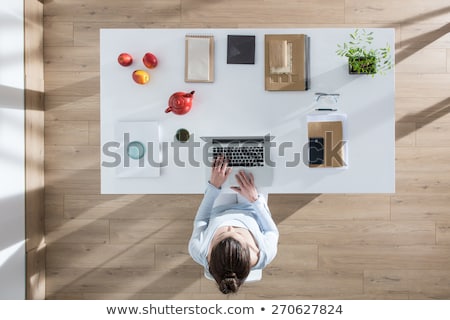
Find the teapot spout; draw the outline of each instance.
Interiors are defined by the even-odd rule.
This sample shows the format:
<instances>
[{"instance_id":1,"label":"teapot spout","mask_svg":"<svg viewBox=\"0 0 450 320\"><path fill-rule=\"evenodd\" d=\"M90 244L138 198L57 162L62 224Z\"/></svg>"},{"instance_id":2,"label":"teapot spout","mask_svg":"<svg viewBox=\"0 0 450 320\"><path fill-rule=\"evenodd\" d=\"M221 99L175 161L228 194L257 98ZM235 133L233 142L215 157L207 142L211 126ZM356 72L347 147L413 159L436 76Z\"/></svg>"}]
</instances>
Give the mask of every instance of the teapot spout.
<instances>
[{"instance_id":1,"label":"teapot spout","mask_svg":"<svg viewBox=\"0 0 450 320\"><path fill-rule=\"evenodd\" d=\"M191 91L191 92L186 94L185 96L188 97L190 97L194 95L195 91Z\"/></svg>"},{"instance_id":2,"label":"teapot spout","mask_svg":"<svg viewBox=\"0 0 450 320\"><path fill-rule=\"evenodd\" d=\"M165 110L165 113L168 113L172 111L172 107L168 106L170 107L166 107L168 108Z\"/></svg>"}]
</instances>

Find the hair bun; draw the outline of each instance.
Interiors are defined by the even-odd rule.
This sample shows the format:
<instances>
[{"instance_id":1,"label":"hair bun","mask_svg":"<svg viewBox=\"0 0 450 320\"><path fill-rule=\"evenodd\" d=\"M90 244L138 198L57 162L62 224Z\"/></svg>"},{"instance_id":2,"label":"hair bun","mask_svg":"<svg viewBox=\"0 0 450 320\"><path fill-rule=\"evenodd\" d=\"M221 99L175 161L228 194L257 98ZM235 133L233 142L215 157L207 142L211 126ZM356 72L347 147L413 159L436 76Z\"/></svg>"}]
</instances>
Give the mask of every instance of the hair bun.
<instances>
[{"instance_id":1,"label":"hair bun","mask_svg":"<svg viewBox=\"0 0 450 320\"><path fill-rule=\"evenodd\" d=\"M220 282L219 287L220 291L225 294L232 293L236 293L239 288L238 281L235 274L233 273L231 274L235 276L233 277L228 277L228 276Z\"/></svg>"}]
</instances>

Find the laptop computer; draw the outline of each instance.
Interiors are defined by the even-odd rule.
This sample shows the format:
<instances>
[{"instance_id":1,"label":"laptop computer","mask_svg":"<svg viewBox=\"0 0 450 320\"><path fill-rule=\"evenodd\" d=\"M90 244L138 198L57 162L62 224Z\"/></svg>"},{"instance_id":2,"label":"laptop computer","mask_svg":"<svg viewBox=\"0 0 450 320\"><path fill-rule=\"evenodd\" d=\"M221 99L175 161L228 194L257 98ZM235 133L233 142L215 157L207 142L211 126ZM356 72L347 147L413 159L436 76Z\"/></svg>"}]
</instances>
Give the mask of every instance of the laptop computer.
<instances>
[{"instance_id":1,"label":"laptop computer","mask_svg":"<svg viewBox=\"0 0 450 320\"><path fill-rule=\"evenodd\" d=\"M206 178L209 180L214 159L222 154L228 162L228 166L232 167L232 172L222 187L224 191L230 190L229 186L238 186L235 176L239 171L243 170L247 173L252 173L255 180L255 186L258 188L271 186L273 181L273 174L274 164L270 158L270 145L271 135L264 136L239 136L217 137L201 137L207 144L204 149L208 153L203 157L206 161Z\"/></svg>"}]
</instances>

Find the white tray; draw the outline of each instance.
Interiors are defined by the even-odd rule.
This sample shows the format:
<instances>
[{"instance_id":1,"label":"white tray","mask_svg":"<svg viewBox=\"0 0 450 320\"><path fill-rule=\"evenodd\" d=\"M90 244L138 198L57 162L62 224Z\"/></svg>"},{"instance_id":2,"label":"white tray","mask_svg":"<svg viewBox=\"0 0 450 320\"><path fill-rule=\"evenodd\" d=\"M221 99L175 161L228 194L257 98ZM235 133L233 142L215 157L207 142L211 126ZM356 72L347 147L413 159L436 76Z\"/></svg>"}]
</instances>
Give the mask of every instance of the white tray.
<instances>
[{"instance_id":1,"label":"white tray","mask_svg":"<svg viewBox=\"0 0 450 320\"><path fill-rule=\"evenodd\" d=\"M116 141L120 143L118 151L122 160L117 168L116 166L116 175L121 178L139 178L160 177L160 152L159 131L159 127L158 123L154 121L148 122L137 122L118 122L115 129L115 135ZM134 141L141 142L145 147L144 156L140 159L134 159L128 156L126 151L128 143L133 142ZM149 162L149 156L153 160ZM128 134L128 140L127 142L126 134Z\"/></svg>"}]
</instances>

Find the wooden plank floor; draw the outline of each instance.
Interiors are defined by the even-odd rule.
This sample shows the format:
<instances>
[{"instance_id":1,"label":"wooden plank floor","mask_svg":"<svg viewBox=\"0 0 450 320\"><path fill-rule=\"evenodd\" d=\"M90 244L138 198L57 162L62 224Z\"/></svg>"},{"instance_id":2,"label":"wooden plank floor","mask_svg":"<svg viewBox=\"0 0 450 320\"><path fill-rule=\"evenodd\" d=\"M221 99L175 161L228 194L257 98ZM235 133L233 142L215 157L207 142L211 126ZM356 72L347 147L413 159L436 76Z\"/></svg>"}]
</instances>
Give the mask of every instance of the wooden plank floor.
<instances>
[{"instance_id":1,"label":"wooden plank floor","mask_svg":"<svg viewBox=\"0 0 450 320\"><path fill-rule=\"evenodd\" d=\"M224 299L213 284L202 276L202 269L188 256L187 247L193 218L202 196L100 195L99 152L99 28L224 27L394 27L396 31L396 173L397 193L390 195L271 195L269 204L281 232L278 257L264 272L263 281L245 285L235 299L450 299L450 24L450 7L447 0L410 0L407 5L401 0L327 0L308 1L304 0L272 0L137 0L126 2L119 0L51 0L44 4L45 106L45 152L47 263L47 299Z\"/></svg>"}]
</instances>

